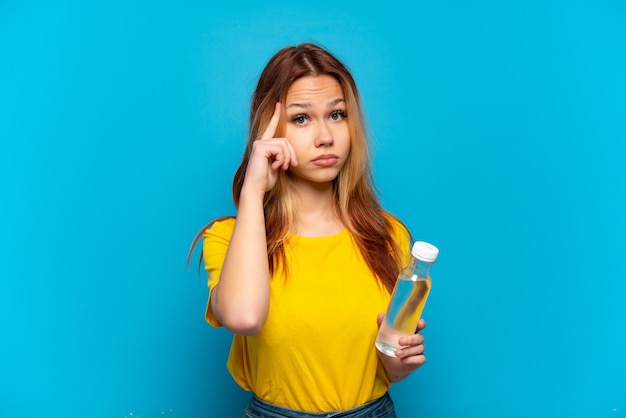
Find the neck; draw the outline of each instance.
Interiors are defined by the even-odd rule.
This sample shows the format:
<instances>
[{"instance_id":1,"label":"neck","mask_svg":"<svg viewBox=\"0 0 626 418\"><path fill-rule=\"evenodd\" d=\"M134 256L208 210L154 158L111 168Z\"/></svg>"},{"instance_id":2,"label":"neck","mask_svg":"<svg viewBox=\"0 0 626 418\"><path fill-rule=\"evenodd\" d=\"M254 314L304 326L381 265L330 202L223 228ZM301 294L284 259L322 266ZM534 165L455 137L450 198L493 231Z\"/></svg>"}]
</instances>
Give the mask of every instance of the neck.
<instances>
[{"instance_id":1,"label":"neck","mask_svg":"<svg viewBox=\"0 0 626 418\"><path fill-rule=\"evenodd\" d=\"M297 235L312 237L333 235L341 231L344 227L343 223L339 220L335 211L333 187L333 183L302 183L294 184L295 194L296 218L295 220L294 231Z\"/></svg>"}]
</instances>

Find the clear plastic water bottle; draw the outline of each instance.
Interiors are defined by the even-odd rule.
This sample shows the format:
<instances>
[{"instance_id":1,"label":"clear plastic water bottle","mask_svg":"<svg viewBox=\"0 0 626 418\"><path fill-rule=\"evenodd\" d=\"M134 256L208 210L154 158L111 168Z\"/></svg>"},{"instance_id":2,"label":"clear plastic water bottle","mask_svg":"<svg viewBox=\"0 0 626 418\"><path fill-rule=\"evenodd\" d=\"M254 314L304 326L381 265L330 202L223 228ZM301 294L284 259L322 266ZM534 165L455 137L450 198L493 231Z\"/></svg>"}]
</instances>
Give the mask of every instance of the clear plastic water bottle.
<instances>
[{"instance_id":1,"label":"clear plastic water bottle","mask_svg":"<svg viewBox=\"0 0 626 418\"><path fill-rule=\"evenodd\" d=\"M385 317L380 327L375 344L377 349L387 355L395 357L395 350L399 348L398 341L401 337L414 334L431 288L431 280L430 271L433 264L436 260L439 252L438 248L426 242L418 241L413 244L410 263L400 273L396 282Z\"/></svg>"}]
</instances>

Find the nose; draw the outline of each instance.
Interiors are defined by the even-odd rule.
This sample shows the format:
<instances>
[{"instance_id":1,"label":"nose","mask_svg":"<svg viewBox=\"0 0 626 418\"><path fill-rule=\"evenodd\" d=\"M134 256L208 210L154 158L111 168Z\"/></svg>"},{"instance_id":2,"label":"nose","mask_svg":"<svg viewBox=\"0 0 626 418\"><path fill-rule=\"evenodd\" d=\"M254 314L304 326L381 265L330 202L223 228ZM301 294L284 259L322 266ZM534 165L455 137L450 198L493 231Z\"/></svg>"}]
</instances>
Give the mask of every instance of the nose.
<instances>
[{"instance_id":1,"label":"nose","mask_svg":"<svg viewBox=\"0 0 626 418\"><path fill-rule=\"evenodd\" d=\"M319 129L316 136L315 143L315 147L328 147L333 146L334 140L332 132L330 128L326 122L319 123Z\"/></svg>"}]
</instances>

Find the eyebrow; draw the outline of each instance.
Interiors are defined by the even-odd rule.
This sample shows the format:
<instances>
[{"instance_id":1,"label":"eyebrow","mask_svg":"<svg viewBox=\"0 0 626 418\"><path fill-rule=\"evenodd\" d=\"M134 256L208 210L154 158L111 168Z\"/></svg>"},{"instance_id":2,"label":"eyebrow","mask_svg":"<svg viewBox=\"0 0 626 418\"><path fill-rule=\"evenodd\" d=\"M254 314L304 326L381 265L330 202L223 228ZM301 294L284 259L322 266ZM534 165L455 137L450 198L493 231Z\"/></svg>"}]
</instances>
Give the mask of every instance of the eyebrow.
<instances>
[{"instance_id":1,"label":"eyebrow","mask_svg":"<svg viewBox=\"0 0 626 418\"><path fill-rule=\"evenodd\" d=\"M289 105L285 108L287 109L295 107L300 108L308 108L312 106L311 103L293 103ZM341 98L337 98L327 103L327 107L333 107L340 103L345 102L345 99Z\"/></svg>"}]
</instances>

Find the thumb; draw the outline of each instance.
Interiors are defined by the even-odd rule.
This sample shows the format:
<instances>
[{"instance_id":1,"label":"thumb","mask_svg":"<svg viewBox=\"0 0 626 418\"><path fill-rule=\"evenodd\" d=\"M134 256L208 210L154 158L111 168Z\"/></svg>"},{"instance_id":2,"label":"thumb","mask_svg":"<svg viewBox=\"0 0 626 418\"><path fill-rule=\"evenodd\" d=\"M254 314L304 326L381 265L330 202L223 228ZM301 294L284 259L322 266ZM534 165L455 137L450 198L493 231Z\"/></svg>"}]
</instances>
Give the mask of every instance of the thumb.
<instances>
[{"instance_id":1,"label":"thumb","mask_svg":"<svg viewBox=\"0 0 626 418\"><path fill-rule=\"evenodd\" d=\"M380 329L380 327L383 321L385 314L383 313L379 313L377 316L377 325Z\"/></svg>"}]
</instances>

